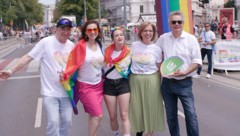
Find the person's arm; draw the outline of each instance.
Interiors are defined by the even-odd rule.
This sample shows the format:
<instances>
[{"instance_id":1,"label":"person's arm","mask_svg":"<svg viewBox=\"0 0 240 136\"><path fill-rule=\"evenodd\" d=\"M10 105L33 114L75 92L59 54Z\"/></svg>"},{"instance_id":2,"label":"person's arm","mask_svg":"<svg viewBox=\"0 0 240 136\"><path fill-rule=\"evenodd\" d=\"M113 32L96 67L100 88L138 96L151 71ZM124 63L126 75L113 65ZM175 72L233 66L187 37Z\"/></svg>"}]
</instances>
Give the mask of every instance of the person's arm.
<instances>
[{"instance_id":1,"label":"person's arm","mask_svg":"<svg viewBox=\"0 0 240 136\"><path fill-rule=\"evenodd\" d=\"M30 63L33 59L33 58L28 55L23 55L25 56L21 57L13 67L7 70L4 70L0 71L0 81L2 81L6 80L14 73L25 66L26 65Z\"/></svg>"},{"instance_id":2,"label":"person's arm","mask_svg":"<svg viewBox=\"0 0 240 136\"><path fill-rule=\"evenodd\" d=\"M216 43L216 39L212 39L212 41L208 42L208 44L213 45Z\"/></svg>"}]
</instances>

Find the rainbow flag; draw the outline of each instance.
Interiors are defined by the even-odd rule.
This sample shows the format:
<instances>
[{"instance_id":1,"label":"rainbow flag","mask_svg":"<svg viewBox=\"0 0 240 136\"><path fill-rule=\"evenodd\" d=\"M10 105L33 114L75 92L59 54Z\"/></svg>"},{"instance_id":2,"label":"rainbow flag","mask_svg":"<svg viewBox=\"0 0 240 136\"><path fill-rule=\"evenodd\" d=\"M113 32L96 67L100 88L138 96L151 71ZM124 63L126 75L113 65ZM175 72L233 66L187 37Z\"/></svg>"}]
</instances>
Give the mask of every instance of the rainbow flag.
<instances>
[{"instance_id":1,"label":"rainbow flag","mask_svg":"<svg viewBox=\"0 0 240 136\"><path fill-rule=\"evenodd\" d=\"M156 8L157 20L158 34L160 35L167 32L171 31L168 22L168 16L170 12L178 10L182 12L184 15L184 31L188 32L192 34L193 34L193 26L192 9L192 5L191 0L156 0Z\"/></svg>"}]
</instances>

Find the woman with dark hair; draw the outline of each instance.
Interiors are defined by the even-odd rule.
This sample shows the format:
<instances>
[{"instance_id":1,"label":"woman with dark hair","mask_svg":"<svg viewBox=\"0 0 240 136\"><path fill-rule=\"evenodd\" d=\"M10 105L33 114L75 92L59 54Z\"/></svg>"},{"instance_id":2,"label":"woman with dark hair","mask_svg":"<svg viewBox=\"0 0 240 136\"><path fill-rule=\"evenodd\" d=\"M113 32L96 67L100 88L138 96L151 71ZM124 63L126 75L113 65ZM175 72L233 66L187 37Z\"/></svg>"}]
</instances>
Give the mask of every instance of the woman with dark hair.
<instances>
[{"instance_id":1,"label":"woman with dark hair","mask_svg":"<svg viewBox=\"0 0 240 136\"><path fill-rule=\"evenodd\" d=\"M146 136L152 136L154 131L162 131L164 128L164 112L162 96L160 89L160 79L159 68L162 61L162 56L161 52L162 52L160 48L154 44L154 42L157 36L156 27L155 25L148 22L143 22L138 29L139 30L138 37L140 41L134 42L131 47L132 55L131 74L129 80L131 95L129 111L129 115L131 126L133 132L137 132L136 136L142 136L144 130L145 134L146 132Z\"/></svg>"},{"instance_id":2,"label":"woman with dark hair","mask_svg":"<svg viewBox=\"0 0 240 136\"><path fill-rule=\"evenodd\" d=\"M130 72L131 57L131 53L129 48L124 44L125 40L124 35L122 29L118 28L116 28L111 31L111 36L113 43L108 46L105 50L104 57L105 66L104 67L105 75L104 86L103 84L104 92L104 97L110 118L110 123L113 134L112 136L119 136L118 132L119 126L117 116L117 107L119 106L122 128L123 136L130 136L130 124L128 116L128 111L130 95L130 90L128 80L128 76Z\"/></svg>"},{"instance_id":3,"label":"woman with dark hair","mask_svg":"<svg viewBox=\"0 0 240 136\"><path fill-rule=\"evenodd\" d=\"M77 91L79 99L82 103L85 111L89 114L89 127L88 125L89 136L96 136L97 131L100 124L100 121L102 117L102 110L103 90L102 71L104 59L102 52L100 39L101 37L101 33L99 25L97 21L88 21L83 25L81 38L69 56L67 64L66 69L61 77L62 82L69 81L69 79L77 70L77 79L76 83Z\"/></svg>"}]
</instances>

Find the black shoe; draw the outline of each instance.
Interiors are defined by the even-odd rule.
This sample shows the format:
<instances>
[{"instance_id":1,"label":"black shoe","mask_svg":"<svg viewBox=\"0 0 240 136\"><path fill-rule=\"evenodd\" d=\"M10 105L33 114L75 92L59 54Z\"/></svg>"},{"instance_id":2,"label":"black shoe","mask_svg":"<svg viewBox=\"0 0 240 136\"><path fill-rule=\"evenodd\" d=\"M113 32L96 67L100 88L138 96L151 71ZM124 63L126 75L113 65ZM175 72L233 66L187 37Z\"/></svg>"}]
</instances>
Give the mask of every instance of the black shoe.
<instances>
[{"instance_id":1,"label":"black shoe","mask_svg":"<svg viewBox=\"0 0 240 136\"><path fill-rule=\"evenodd\" d=\"M144 131L140 131L142 132L138 132L137 131L136 136L142 136Z\"/></svg>"}]
</instances>

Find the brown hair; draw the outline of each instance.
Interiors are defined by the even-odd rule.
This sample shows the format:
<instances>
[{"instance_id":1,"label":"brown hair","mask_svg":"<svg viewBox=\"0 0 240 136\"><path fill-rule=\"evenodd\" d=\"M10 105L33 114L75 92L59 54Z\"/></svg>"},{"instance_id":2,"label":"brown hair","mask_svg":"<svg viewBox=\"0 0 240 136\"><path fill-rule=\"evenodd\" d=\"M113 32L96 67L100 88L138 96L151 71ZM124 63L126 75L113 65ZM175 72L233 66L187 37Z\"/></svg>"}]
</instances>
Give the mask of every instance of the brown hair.
<instances>
[{"instance_id":1,"label":"brown hair","mask_svg":"<svg viewBox=\"0 0 240 136\"><path fill-rule=\"evenodd\" d=\"M82 27L81 32L82 32L80 40L81 39L85 39L83 40L88 41L88 38L86 34L86 30L88 25L92 24L96 24L98 29L98 36L96 37L96 41L100 39L102 36L102 34L101 29L98 22L94 20L90 20L86 22Z\"/></svg>"},{"instance_id":2,"label":"brown hair","mask_svg":"<svg viewBox=\"0 0 240 136\"><path fill-rule=\"evenodd\" d=\"M141 41L143 40L141 34L146 27L150 25L152 26L153 30L153 36L151 40L152 41L154 41L156 39L157 35L157 29L155 25L149 22L143 22L143 24L142 22L138 28L138 38L142 40Z\"/></svg>"}]
</instances>

